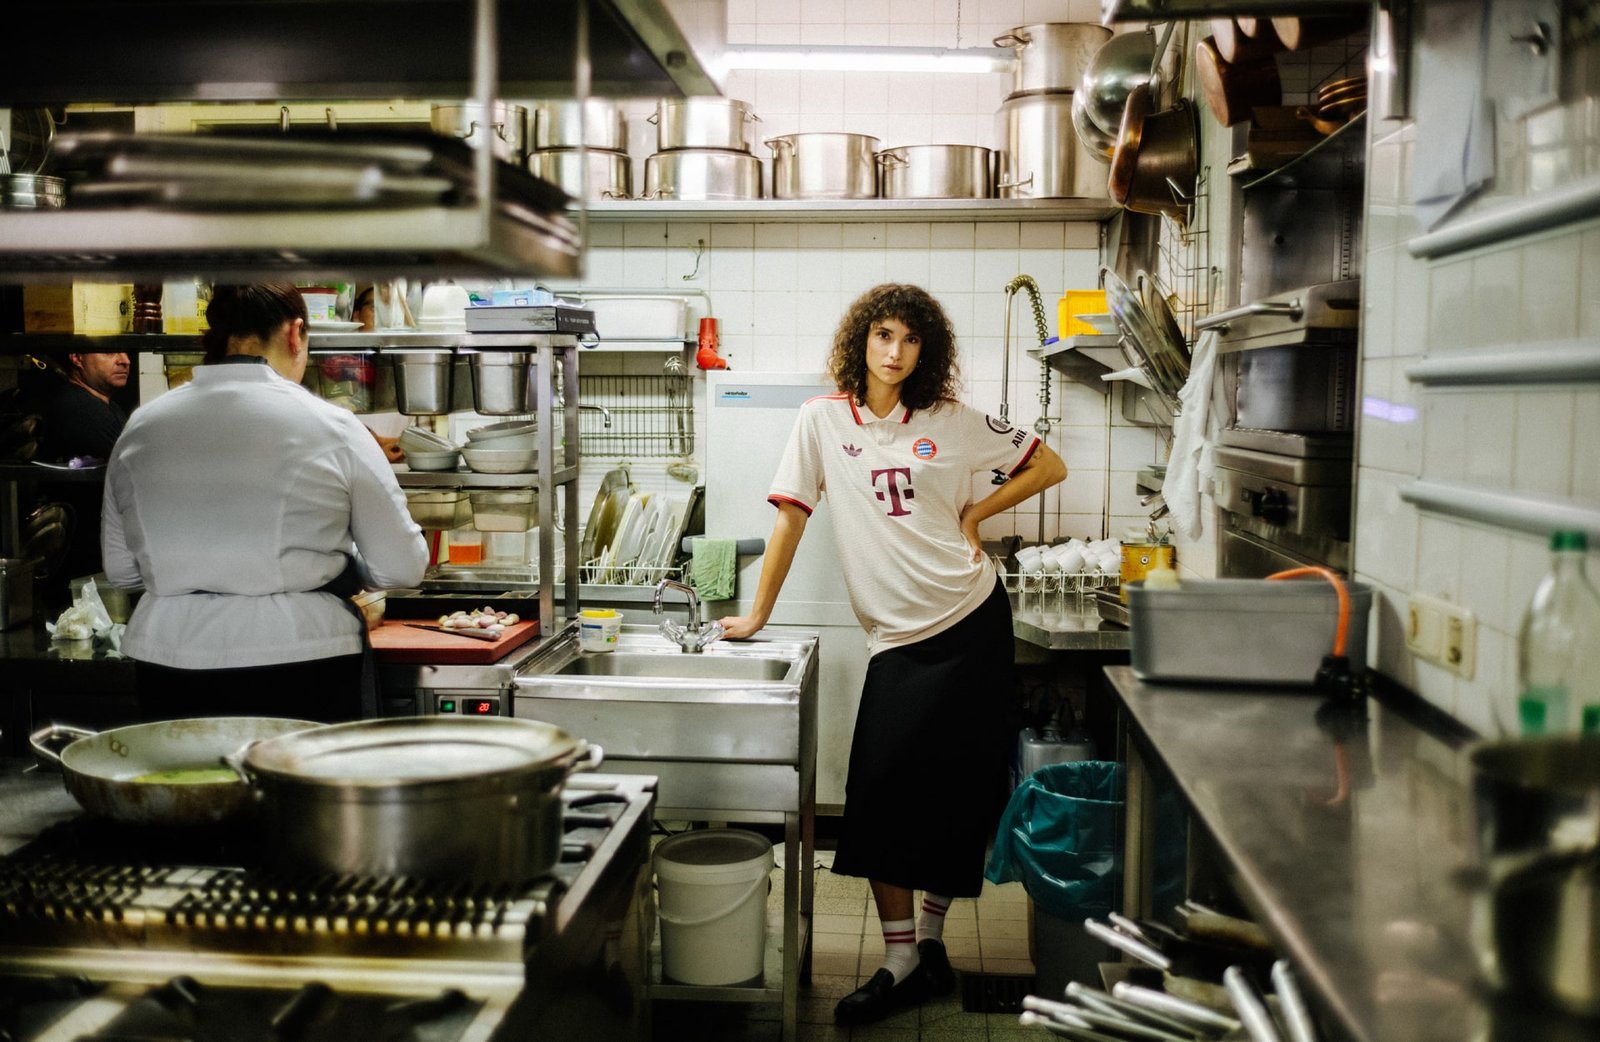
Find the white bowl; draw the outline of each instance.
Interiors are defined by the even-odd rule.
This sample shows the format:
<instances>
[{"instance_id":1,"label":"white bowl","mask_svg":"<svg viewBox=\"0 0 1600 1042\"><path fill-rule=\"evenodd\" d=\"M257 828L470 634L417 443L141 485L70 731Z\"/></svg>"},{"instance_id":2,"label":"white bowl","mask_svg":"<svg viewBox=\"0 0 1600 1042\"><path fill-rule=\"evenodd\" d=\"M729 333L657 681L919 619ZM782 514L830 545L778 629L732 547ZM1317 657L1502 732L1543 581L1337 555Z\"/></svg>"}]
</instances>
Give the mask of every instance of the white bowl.
<instances>
[{"instance_id":1,"label":"white bowl","mask_svg":"<svg viewBox=\"0 0 1600 1042\"><path fill-rule=\"evenodd\" d=\"M466 431L469 442L487 443L496 442L492 447L505 448L512 446L497 443L505 439L535 434L537 430L536 421L516 420L492 424ZM484 447L491 447L485 443Z\"/></svg>"},{"instance_id":2,"label":"white bowl","mask_svg":"<svg viewBox=\"0 0 1600 1042\"><path fill-rule=\"evenodd\" d=\"M461 456L459 449L440 452L406 452L406 463L413 471L446 471L455 469Z\"/></svg>"},{"instance_id":3,"label":"white bowl","mask_svg":"<svg viewBox=\"0 0 1600 1042\"><path fill-rule=\"evenodd\" d=\"M1089 313L1076 315L1076 319L1092 327L1098 335L1117 335L1118 329L1114 316L1108 313Z\"/></svg>"},{"instance_id":4,"label":"white bowl","mask_svg":"<svg viewBox=\"0 0 1600 1042\"><path fill-rule=\"evenodd\" d=\"M398 441L401 448L408 451L413 450L424 453L457 451L458 447L448 439L431 431L416 427L407 427L399 436Z\"/></svg>"},{"instance_id":5,"label":"white bowl","mask_svg":"<svg viewBox=\"0 0 1600 1042\"><path fill-rule=\"evenodd\" d=\"M474 472L504 474L529 472L537 465L538 453L536 448L518 449L484 448L469 445L461 451L468 465Z\"/></svg>"},{"instance_id":6,"label":"white bowl","mask_svg":"<svg viewBox=\"0 0 1600 1042\"><path fill-rule=\"evenodd\" d=\"M536 450L539 444L538 432L534 431L523 434L487 439L469 440L465 447L474 449L513 450L523 451L530 450Z\"/></svg>"}]
</instances>

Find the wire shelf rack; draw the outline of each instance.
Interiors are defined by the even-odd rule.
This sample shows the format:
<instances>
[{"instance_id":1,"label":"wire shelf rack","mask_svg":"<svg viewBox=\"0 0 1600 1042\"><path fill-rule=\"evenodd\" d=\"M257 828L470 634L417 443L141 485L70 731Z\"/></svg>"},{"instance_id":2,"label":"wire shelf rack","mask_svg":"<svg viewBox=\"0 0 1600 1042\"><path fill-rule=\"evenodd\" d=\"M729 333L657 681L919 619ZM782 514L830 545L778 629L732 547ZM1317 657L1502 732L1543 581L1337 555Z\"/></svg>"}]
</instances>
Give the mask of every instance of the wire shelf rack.
<instances>
[{"instance_id":1,"label":"wire shelf rack","mask_svg":"<svg viewBox=\"0 0 1600 1042\"><path fill-rule=\"evenodd\" d=\"M625 457L683 457L693 455L695 443L694 418L689 374L678 375L634 376L603 375L579 376L579 393L582 404L579 419L580 456Z\"/></svg>"},{"instance_id":2,"label":"wire shelf rack","mask_svg":"<svg viewBox=\"0 0 1600 1042\"><path fill-rule=\"evenodd\" d=\"M591 585L630 586L652 586L664 579L684 580L684 570L682 565L642 565L634 564L612 565L603 558L595 558L584 562L580 569L580 582Z\"/></svg>"},{"instance_id":3,"label":"wire shelf rack","mask_svg":"<svg viewBox=\"0 0 1600 1042\"><path fill-rule=\"evenodd\" d=\"M1187 217L1181 221L1163 214L1157 241L1157 269L1154 275L1157 289L1168 305L1191 351L1197 334L1196 322L1213 310L1220 271L1212 265L1210 245L1210 167L1203 165L1197 174L1193 196L1178 198L1186 205Z\"/></svg>"}]
</instances>

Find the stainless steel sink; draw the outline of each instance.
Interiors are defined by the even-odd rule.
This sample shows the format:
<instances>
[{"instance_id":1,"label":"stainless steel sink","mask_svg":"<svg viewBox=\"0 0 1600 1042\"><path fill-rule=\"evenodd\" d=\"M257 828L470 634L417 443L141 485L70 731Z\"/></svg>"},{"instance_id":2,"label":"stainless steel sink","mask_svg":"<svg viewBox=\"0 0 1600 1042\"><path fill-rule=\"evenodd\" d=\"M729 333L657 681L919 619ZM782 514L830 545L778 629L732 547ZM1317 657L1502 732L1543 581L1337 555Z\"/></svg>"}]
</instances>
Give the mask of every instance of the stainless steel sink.
<instances>
[{"instance_id":1,"label":"stainless steel sink","mask_svg":"<svg viewBox=\"0 0 1600 1042\"><path fill-rule=\"evenodd\" d=\"M716 681L784 681L800 664L795 659L726 654L683 654L674 649L668 653L617 652L605 654L580 654L554 670L551 675L611 676Z\"/></svg>"},{"instance_id":2,"label":"stainless steel sink","mask_svg":"<svg viewBox=\"0 0 1600 1042\"><path fill-rule=\"evenodd\" d=\"M604 748L606 769L656 774L660 777L659 804L663 808L791 810L797 806L799 773L794 768L815 756L816 635L808 632L771 633L743 642L717 641L698 654L687 654L649 625L624 625L613 653L584 652L571 626L523 664L514 681L514 715L549 722Z\"/></svg>"}]
</instances>

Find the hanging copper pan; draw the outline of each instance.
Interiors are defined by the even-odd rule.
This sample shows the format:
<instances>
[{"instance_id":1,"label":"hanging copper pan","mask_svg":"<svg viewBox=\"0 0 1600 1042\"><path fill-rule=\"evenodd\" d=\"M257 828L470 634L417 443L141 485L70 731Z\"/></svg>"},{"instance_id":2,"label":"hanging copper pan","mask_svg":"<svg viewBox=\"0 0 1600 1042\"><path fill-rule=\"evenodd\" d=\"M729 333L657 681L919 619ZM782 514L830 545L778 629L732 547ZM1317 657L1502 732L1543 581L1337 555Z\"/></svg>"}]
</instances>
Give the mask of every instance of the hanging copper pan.
<instances>
[{"instance_id":1,"label":"hanging copper pan","mask_svg":"<svg viewBox=\"0 0 1600 1042\"><path fill-rule=\"evenodd\" d=\"M1210 20L1212 35L1217 51L1226 62L1235 63L1260 61L1283 49L1281 44L1275 36L1269 40L1246 36L1239 28L1237 19L1230 17L1217 17Z\"/></svg>"},{"instance_id":2,"label":"hanging copper pan","mask_svg":"<svg viewBox=\"0 0 1600 1042\"><path fill-rule=\"evenodd\" d=\"M1250 119L1255 107L1281 105L1282 88L1275 60L1270 57L1255 63L1229 63L1221 57L1212 38L1208 37L1196 43L1195 66L1202 94L1210 111L1222 126L1231 126Z\"/></svg>"},{"instance_id":3,"label":"hanging copper pan","mask_svg":"<svg viewBox=\"0 0 1600 1042\"><path fill-rule=\"evenodd\" d=\"M1270 20L1276 36L1289 51L1296 51L1307 49L1345 37L1365 27L1367 23L1365 15L1337 15L1322 17L1274 17Z\"/></svg>"},{"instance_id":4,"label":"hanging copper pan","mask_svg":"<svg viewBox=\"0 0 1600 1042\"><path fill-rule=\"evenodd\" d=\"M1263 46L1281 46L1280 42L1271 18L1237 16L1235 20L1242 34Z\"/></svg>"},{"instance_id":5,"label":"hanging copper pan","mask_svg":"<svg viewBox=\"0 0 1600 1042\"><path fill-rule=\"evenodd\" d=\"M1187 220L1188 204L1194 193L1198 162L1197 129L1193 106L1181 98L1172 109L1153 113L1149 85L1139 85L1128 97L1108 180L1108 191L1114 201L1135 212L1167 215L1179 221Z\"/></svg>"}]
</instances>

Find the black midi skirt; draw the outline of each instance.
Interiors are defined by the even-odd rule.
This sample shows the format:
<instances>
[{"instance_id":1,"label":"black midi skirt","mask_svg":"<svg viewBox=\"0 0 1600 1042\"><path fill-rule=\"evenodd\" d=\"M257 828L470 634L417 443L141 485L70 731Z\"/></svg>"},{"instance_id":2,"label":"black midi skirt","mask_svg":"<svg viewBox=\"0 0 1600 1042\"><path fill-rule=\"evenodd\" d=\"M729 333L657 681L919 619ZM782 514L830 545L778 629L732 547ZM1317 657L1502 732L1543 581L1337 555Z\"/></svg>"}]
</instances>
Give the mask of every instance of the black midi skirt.
<instances>
[{"instance_id":1,"label":"black midi skirt","mask_svg":"<svg viewBox=\"0 0 1600 1042\"><path fill-rule=\"evenodd\" d=\"M880 652L869 660L849 761L845 804L833 872L953 897L977 896L981 890L986 849L1007 801L1010 752L1021 719L1015 690L1011 609L1003 588L997 583L994 593L955 626L924 641Z\"/></svg>"}]
</instances>

